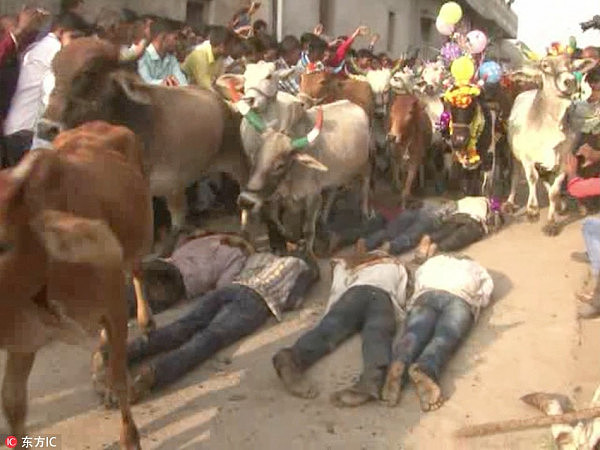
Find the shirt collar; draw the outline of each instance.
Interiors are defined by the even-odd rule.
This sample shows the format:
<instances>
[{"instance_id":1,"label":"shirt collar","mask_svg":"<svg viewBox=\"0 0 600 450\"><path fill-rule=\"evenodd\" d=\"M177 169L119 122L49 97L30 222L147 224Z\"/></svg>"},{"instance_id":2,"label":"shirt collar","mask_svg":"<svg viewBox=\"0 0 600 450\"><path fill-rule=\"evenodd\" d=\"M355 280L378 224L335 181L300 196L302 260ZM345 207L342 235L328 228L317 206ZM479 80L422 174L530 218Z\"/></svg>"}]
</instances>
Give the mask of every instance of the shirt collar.
<instances>
[{"instance_id":1,"label":"shirt collar","mask_svg":"<svg viewBox=\"0 0 600 450\"><path fill-rule=\"evenodd\" d=\"M146 50L151 60L159 60L159 61L163 58L161 58L153 44L150 44L147 48Z\"/></svg>"}]
</instances>

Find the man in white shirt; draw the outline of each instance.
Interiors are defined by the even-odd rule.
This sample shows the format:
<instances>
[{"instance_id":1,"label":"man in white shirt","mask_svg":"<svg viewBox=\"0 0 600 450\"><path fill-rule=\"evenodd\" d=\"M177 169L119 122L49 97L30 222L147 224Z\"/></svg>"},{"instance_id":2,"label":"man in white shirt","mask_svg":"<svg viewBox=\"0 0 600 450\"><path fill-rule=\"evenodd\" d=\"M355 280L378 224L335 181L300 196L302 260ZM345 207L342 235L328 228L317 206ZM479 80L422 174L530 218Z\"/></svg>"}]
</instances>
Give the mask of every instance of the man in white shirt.
<instances>
[{"instance_id":1,"label":"man in white shirt","mask_svg":"<svg viewBox=\"0 0 600 450\"><path fill-rule=\"evenodd\" d=\"M326 313L317 326L300 337L292 347L280 350L273 358L273 364L278 375L286 388L292 395L303 398L313 398L317 396L317 388L308 382L303 375L307 369L354 334L360 332L362 337L363 371L358 382L353 386L334 393L331 399L334 405L341 407L357 406L378 398L391 358L391 348L397 325L405 317L405 308L407 277L406 269L399 260L383 252L365 254L361 253L350 260L337 259L332 260L333 270L333 279Z\"/></svg>"},{"instance_id":2,"label":"man in white shirt","mask_svg":"<svg viewBox=\"0 0 600 450\"><path fill-rule=\"evenodd\" d=\"M409 312L403 332L393 346L393 357L382 392L382 398L391 406L397 405L399 398L402 380L406 373L415 385L424 412L437 409L444 403L438 380L445 365L468 333L479 316L480 310L489 304L494 287L493 281L487 270L475 261L463 256L439 255L428 260L416 272L414 282L414 292L408 304Z\"/></svg>"},{"instance_id":3,"label":"man in white shirt","mask_svg":"<svg viewBox=\"0 0 600 450\"><path fill-rule=\"evenodd\" d=\"M29 49L24 53L16 89L7 117L4 123L5 146L9 165L15 165L31 146L35 125L43 108L44 90L44 82L52 73L51 65L54 57L64 45L68 45L72 39L85 33L87 25L83 19L74 13L66 13L54 19L50 32L39 41L31 45Z\"/></svg>"}]
</instances>

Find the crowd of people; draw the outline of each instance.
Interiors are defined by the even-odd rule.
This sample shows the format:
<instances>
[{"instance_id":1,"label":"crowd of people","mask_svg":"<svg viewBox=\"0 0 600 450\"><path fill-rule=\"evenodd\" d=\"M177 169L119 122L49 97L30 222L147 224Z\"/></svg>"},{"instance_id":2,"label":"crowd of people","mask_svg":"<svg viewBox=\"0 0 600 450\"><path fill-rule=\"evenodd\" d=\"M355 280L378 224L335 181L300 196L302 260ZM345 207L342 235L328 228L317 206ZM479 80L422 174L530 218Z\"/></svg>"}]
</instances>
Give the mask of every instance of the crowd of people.
<instances>
[{"instance_id":1,"label":"crowd of people","mask_svg":"<svg viewBox=\"0 0 600 450\"><path fill-rule=\"evenodd\" d=\"M388 220L380 217L353 229L345 219L340 227L331 226L330 247L357 242L353 257L333 259L333 277L326 313L316 327L300 337L292 347L280 350L273 358L274 369L290 394L305 398L315 397L318 389L305 378L304 371L358 331L362 334L364 366L358 383L331 396L336 406L354 406L380 398L395 406L405 375L416 385L424 411L440 408L443 399L438 381L444 366L489 302L495 286L488 271L469 257L453 254L497 229L503 223L499 207L485 197L469 197L443 204L426 202L418 208L406 209ZM288 35L279 42L267 32L266 22L252 19L261 4L254 2L236 12L228 24L196 29L180 22L153 16L139 16L129 10L101 15L93 26L80 16L81 0L63 0L61 12L53 17L41 9L25 8L16 16L0 17L0 111L2 168L14 167L28 150L45 145L37 135L37 125L54 87L53 59L61 49L80 37L94 35L118 45L120 61L128 63L145 83L171 87L191 85L211 90L221 74L242 74L246 64L261 61L274 62L278 68L293 70L293 75L279 82L279 90L298 95L301 74L317 66L341 76L394 66L389 54L373 52L379 36L362 25L347 36L327 37L321 25L299 37ZM310 287L320 278L318 265L312 257L291 247L284 256L258 251L240 236L221 233L193 235L168 258L151 261L144 268L145 291L155 313L186 297L194 306L187 314L172 323L128 344L128 362L142 364L132 386L132 399L140 400L150 391L171 383L224 347L257 330L272 316L281 321L284 311L299 308ZM591 216L583 222L586 253L573 256L590 264L590 275L578 297L583 302L580 317L600 317L600 218ZM600 196L600 179L578 177L580 167L600 162L600 142L597 135L589 133L583 136L576 154L567 160L568 193L577 198ZM101 352L94 355L94 380L99 391L104 391L104 359ZM405 264L397 256L416 248L414 262ZM598 80L591 79L595 93ZM144 359L160 354L149 363ZM364 48L352 48L360 41Z\"/></svg>"}]
</instances>

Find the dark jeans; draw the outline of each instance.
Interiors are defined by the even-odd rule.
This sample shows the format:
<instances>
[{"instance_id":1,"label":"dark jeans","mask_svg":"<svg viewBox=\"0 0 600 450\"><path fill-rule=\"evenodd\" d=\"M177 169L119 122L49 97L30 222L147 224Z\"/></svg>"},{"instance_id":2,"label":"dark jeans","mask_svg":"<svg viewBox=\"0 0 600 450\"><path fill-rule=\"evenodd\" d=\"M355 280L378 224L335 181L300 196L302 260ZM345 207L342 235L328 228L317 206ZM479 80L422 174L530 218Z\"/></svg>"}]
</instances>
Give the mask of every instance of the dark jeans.
<instances>
[{"instance_id":1,"label":"dark jeans","mask_svg":"<svg viewBox=\"0 0 600 450\"><path fill-rule=\"evenodd\" d=\"M175 381L225 347L252 333L265 323L271 315L269 308L261 297L248 287L233 284L211 292L195 300L196 306L187 314L171 324L151 332L146 340L140 337L128 344L128 363L137 362L144 358L166 352L151 362L155 375L155 387L165 386Z\"/></svg>"},{"instance_id":2,"label":"dark jeans","mask_svg":"<svg viewBox=\"0 0 600 450\"><path fill-rule=\"evenodd\" d=\"M384 291L376 287L364 285L351 287L331 308L316 327L301 336L291 349L294 358L301 370L305 370L336 348L343 342L357 332L361 332L362 338L363 370L359 383L366 391L378 397L388 367L391 359L391 348L396 328L395 312L389 295Z\"/></svg>"},{"instance_id":3,"label":"dark jeans","mask_svg":"<svg viewBox=\"0 0 600 450\"><path fill-rule=\"evenodd\" d=\"M438 381L442 369L473 325L474 319L470 306L464 300L457 296L444 291L428 291L418 297L406 320L405 329L401 337L394 345L393 353L394 359L403 362L406 368L415 363L429 376Z\"/></svg>"},{"instance_id":4,"label":"dark jeans","mask_svg":"<svg viewBox=\"0 0 600 450\"><path fill-rule=\"evenodd\" d=\"M420 209L408 210L404 211L391 221L385 229L377 231L366 238L366 245L368 250L372 250L378 247L385 241L390 241L391 246L390 251L394 254L398 254L403 253L415 247L424 234L430 232L435 228L437 221L435 216L431 211Z\"/></svg>"},{"instance_id":5,"label":"dark jeans","mask_svg":"<svg viewBox=\"0 0 600 450\"><path fill-rule=\"evenodd\" d=\"M17 165L28 150L29 152L33 138L33 131L25 130L20 131L3 137L0 147L1 152L0 163L2 168L13 167Z\"/></svg>"},{"instance_id":6,"label":"dark jeans","mask_svg":"<svg viewBox=\"0 0 600 450\"><path fill-rule=\"evenodd\" d=\"M462 249L471 244L480 240L485 235L485 231L482 225L477 221L466 214L458 213L452 215L442 223L440 227L430 234L432 241L436 243L440 251L445 252L456 251Z\"/></svg>"}]
</instances>

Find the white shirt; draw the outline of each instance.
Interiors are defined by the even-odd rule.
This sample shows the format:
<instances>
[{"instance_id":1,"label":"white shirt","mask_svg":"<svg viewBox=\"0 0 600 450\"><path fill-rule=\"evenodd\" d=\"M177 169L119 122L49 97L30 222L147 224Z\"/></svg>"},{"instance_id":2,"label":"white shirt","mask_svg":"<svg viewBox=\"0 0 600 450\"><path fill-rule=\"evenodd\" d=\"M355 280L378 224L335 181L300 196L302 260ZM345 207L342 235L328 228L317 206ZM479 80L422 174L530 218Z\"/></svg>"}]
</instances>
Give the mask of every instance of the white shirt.
<instances>
[{"instance_id":1,"label":"white shirt","mask_svg":"<svg viewBox=\"0 0 600 450\"><path fill-rule=\"evenodd\" d=\"M346 261L342 259L332 259L333 270L332 283L329 298L325 313L326 314L330 309L341 297L347 290L354 286L367 285L376 287L381 289L388 293L392 302L398 318L403 319L406 314L406 298L407 272L400 260L391 257L387 257L380 260L365 263L352 268L348 268Z\"/></svg>"},{"instance_id":2,"label":"white shirt","mask_svg":"<svg viewBox=\"0 0 600 450\"><path fill-rule=\"evenodd\" d=\"M489 207L489 203L486 197L466 197L457 201L457 212L466 214L470 216L474 219L483 223L484 224L486 223Z\"/></svg>"},{"instance_id":3,"label":"white shirt","mask_svg":"<svg viewBox=\"0 0 600 450\"><path fill-rule=\"evenodd\" d=\"M55 76L52 70L44 78L42 81L41 93L42 97L34 125L34 136L32 142L31 149L42 148L52 148L52 143L38 137L37 123L44 113L48 105L50 96L55 86Z\"/></svg>"},{"instance_id":4,"label":"white shirt","mask_svg":"<svg viewBox=\"0 0 600 450\"><path fill-rule=\"evenodd\" d=\"M442 290L458 296L467 302L472 308L475 317L477 318L480 310L488 305L494 288L493 280L485 268L474 260L457 258L449 255L440 255L429 259L416 271L414 293L410 303L411 308L415 300L423 293L433 290Z\"/></svg>"},{"instance_id":5,"label":"white shirt","mask_svg":"<svg viewBox=\"0 0 600 450\"><path fill-rule=\"evenodd\" d=\"M50 33L36 43L32 44L25 53L21 64L18 82L4 126L4 134L9 135L22 130L33 130L39 113L42 108L43 93L42 88L43 80L51 70L51 64L55 56L61 50L61 44L55 33Z\"/></svg>"}]
</instances>

